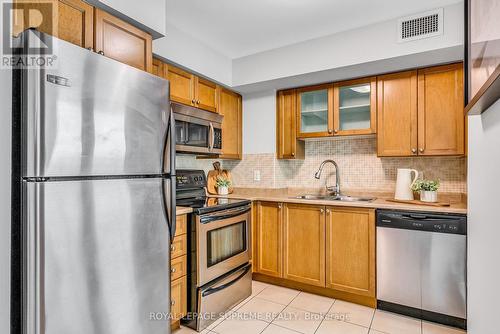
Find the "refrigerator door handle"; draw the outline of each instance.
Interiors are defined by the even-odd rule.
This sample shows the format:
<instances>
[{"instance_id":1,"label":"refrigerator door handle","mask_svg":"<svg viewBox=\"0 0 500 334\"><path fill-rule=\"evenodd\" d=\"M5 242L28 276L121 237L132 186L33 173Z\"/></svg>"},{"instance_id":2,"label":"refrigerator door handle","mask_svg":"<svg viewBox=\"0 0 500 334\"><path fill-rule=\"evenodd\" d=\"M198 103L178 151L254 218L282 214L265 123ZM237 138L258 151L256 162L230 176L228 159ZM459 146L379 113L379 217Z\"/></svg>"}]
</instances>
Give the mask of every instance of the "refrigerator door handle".
<instances>
[{"instance_id":1,"label":"refrigerator door handle","mask_svg":"<svg viewBox=\"0 0 500 334\"><path fill-rule=\"evenodd\" d=\"M169 226L170 234L170 238L172 242L175 236L176 228L176 189L175 166L176 151L175 132L175 123L174 114L172 108L170 108L170 114L167 132L167 137L165 141L165 146L169 149L169 153L168 157L169 161L169 175L165 176L170 184L170 191L168 195L168 200L166 197L165 190L165 177L162 181L162 190L163 202L166 207L166 216ZM169 201L167 205L167 200Z\"/></svg>"}]
</instances>

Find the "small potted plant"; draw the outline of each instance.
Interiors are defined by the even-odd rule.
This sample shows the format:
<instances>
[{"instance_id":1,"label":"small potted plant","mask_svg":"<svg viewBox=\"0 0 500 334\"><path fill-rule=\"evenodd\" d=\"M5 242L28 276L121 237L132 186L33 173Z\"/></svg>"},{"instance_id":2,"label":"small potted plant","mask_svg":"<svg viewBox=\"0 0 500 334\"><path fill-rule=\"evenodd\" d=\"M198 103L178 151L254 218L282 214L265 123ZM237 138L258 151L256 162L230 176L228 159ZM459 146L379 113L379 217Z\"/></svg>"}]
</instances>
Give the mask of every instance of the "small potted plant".
<instances>
[{"instance_id":1,"label":"small potted plant","mask_svg":"<svg viewBox=\"0 0 500 334\"><path fill-rule=\"evenodd\" d=\"M420 200L424 202L437 202L437 192L439 188L440 185L439 180L417 180L414 184L412 188L412 190L420 192Z\"/></svg>"},{"instance_id":2,"label":"small potted plant","mask_svg":"<svg viewBox=\"0 0 500 334\"><path fill-rule=\"evenodd\" d=\"M229 192L229 187L231 186L231 182L226 178L222 176L218 176L216 180L216 185L218 194L221 195L227 195Z\"/></svg>"}]
</instances>

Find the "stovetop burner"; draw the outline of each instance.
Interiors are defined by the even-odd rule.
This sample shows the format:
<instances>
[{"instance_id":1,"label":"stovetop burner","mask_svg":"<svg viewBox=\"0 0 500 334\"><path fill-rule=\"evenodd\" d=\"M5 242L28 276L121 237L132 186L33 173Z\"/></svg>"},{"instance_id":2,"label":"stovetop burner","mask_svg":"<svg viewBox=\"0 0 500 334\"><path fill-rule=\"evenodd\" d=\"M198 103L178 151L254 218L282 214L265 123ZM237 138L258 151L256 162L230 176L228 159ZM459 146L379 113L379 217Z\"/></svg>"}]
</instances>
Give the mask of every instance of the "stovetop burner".
<instances>
[{"instance_id":1,"label":"stovetop burner","mask_svg":"<svg viewBox=\"0 0 500 334\"><path fill-rule=\"evenodd\" d=\"M204 170L176 170L176 192L177 198L176 202L177 206L192 207L195 214L203 214L251 204L251 201L242 199L233 199L217 197L208 197L205 190L206 184L206 178Z\"/></svg>"}]
</instances>

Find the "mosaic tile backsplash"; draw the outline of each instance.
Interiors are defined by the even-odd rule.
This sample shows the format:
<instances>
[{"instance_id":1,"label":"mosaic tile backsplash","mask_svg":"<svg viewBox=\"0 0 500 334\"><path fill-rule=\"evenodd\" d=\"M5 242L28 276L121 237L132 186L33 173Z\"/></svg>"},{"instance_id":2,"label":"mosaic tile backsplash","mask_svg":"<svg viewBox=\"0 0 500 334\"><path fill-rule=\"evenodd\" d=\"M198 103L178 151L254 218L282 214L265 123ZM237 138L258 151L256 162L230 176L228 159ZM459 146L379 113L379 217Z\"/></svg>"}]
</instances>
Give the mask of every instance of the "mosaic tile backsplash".
<instances>
[{"instance_id":1,"label":"mosaic tile backsplash","mask_svg":"<svg viewBox=\"0 0 500 334\"><path fill-rule=\"evenodd\" d=\"M327 183L332 186L335 182L335 176L334 167L330 164L326 165L320 180L315 179L314 175L322 161L326 159L333 159L339 165L341 189L375 191L393 191L395 188L397 168L413 168L422 173L423 177L430 179L439 179L441 183L440 192L466 193L466 157L418 157L396 158L379 158L376 154L376 139L372 137L349 137L330 140L306 141L304 160L277 160L275 154L245 154L242 161L222 160L222 167L231 171L234 187L281 188L323 188ZM207 171L211 169L212 160L199 160L186 156L178 159L178 168L198 168ZM254 170L260 171L261 181L254 181Z\"/></svg>"}]
</instances>

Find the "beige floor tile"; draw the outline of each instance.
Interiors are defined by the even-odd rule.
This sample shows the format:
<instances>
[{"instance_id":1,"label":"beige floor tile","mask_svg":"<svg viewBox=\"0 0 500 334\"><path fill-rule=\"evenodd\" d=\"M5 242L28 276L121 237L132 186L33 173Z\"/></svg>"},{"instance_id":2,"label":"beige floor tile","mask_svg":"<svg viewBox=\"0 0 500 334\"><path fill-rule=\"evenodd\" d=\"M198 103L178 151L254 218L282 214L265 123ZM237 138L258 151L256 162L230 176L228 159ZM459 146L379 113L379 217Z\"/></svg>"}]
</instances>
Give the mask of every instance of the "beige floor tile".
<instances>
[{"instance_id":1,"label":"beige floor tile","mask_svg":"<svg viewBox=\"0 0 500 334\"><path fill-rule=\"evenodd\" d=\"M276 286L271 286L266 288L256 296L260 298L275 302L280 304L287 305L299 294L299 291L282 287Z\"/></svg>"},{"instance_id":2,"label":"beige floor tile","mask_svg":"<svg viewBox=\"0 0 500 334\"><path fill-rule=\"evenodd\" d=\"M188 327L181 326L180 328L172 332L172 334L208 334L211 332L208 330L204 330L201 332L199 332L199 333L192 329Z\"/></svg>"},{"instance_id":3,"label":"beige floor tile","mask_svg":"<svg viewBox=\"0 0 500 334\"><path fill-rule=\"evenodd\" d=\"M422 334L462 334L466 333L466 331L442 325L423 321L422 324Z\"/></svg>"},{"instance_id":4,"label":"beige floor tile","mask_svg":"<svg viewBox=\"0 0 500 334\"><path fill-rule=\"evenodd\" d=\"M259 293L266 288L272 286L272 285L262 282L256 281L252 281L252 295L255 295Z\"/></svg>"},{"instance_id":5,"label":"beige floor tile","mask_svg":"<svg viewBox=\"0 0 500 334\"><path fill-rule=\"evenodd\" d=\"M220 334L257 334L262 332L268 325L268 323L263 321L257 320L244 320L228 318L221 322L219 325L212 329L212 333L213 332Z\"/></svg>"},{"instance_id":6,"label":"beige floor tile","mask_svg":"<svg viewBox=\"0 0 500 334\"><path fill-rule=\"evenodd\" d=\"M229 311L224 314L224 315L208 326L205 328L208 330L212 330L217 326L223 321L227 318L234 312L230 311Z\"/></svg>"},{"instance_id":7,"label":"beige floor tile","mask_svg":"<svg viewBox=\"0 0 500 334\"><path fill-rule=\"evenodd\" d=\"M254 296L250 296L248 297L236 305L232 308L231 307L231 311L235 311L237 310L247 303L252 299L253 299Z\"/></svg>"},{"instance_id":8,"label":"beige floor tile","mask_svg":"<svg viewBox=\"0 0 500 334\"><path fill-rule=\"evenodd\" d=\"M298 332L282 327L271 324L261 333L264 334L296 334L300 332Z\"/></svg>"},{"instance_id":9,"label":"beige floor tile","mask_svg":"<svg viewBox=\"0 0 500 334\"><path fill-rule=\"evenodd\" d=\"M312 313L302 310L288 306L273 322L273 324L300 332L306 334L313 334L316 330L320 324L322 320L322 316L320 314Z\"/></svg>"},{"instance_id":10,"label":"beige floor tile","mask_svg":"<svg viewBox=\"0 0 500 334\"><path fill-rule=\"evenodd\" d=\"M244 305L236 312L240 314L241 318L245 320L250 319L255 319L262 320L267 322L271 322L286 307L285 305L280 304L259 298L254 298Z\"/></svg>"},{"instance_id":11,"label":"beige floor tile","mask_svg":"<svg viewBox=\"0 0 500 334\"><path fill-rule=\"evenodd\" d=\"M338 320L324 320L316 332L316 334L368 334L369 329L368 328Z\"/></svg>"},{"instance_id":12,"label":"beige floor tile","mask_svg":"<svg viewBox=\"0 0 500 334\"><path fill-rule=\"evenodd\" d=\"M336 300L329 312L335 319L340 320L344 320L348 322L370 328L375 309L344 301Z\"/></svg>"},{"instance_id":13,"label":"beige floor tile","mask_svg":"<svg viewBox=\"0 0 500 334\"><path fill-rule=\"evenodd\" d=\"M373 330L375 329L370 329L369 334L387 334L379 331Z\"/></svg>"},{"instance_id":14,"label":"beige floor tile","mask_svg":"<svg viewBox=\"0 0 500 334\"><path fill-rule=\"evenodd\" d=\"M335 299L330 298L307 293L301 292L290 304L289 306L315 313L325 313L329 310L333 303L334 303Z\"/></svg>"},{"instance_id":15,"label":"beige floor tile","mask_svg":"<svg viewBox=\"0 0 500 334\"><path fill-rule=\"evenodd\" d=\"M421 321L413 318L407 317L384 311L377 310L376 309L371 328L385 333L392 334L421 334Z\"/></svg>"}]
</instances>

